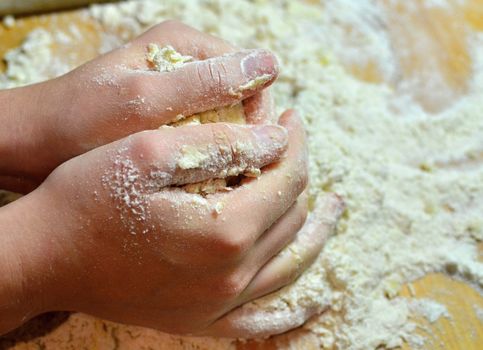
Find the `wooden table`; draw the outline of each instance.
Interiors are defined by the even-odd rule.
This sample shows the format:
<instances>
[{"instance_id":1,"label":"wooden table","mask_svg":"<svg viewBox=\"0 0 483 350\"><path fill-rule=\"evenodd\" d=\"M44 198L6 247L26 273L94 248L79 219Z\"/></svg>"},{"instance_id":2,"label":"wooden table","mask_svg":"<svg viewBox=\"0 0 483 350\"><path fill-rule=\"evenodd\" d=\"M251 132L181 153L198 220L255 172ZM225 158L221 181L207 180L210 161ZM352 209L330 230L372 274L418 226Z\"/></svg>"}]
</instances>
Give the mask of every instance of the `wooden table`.
<instances>
[{"instance_id":1,"label":"wooden table","mask_svg":"<svg viewBox=\"0 0 483 350\"><path fill-rule=\"evenodd\" d=\"M381 0L382 4L390 9L391 22L390 33L395 42L411 52L411 55L401 55L401 65L404 71L404 78L409 78L428 70L440 75L445 83L441 88L450 90L456 98L466 92L468 78L471 73L470 68L471 59L462 37L469 31L483 31L483 0L469 0L462 6L455 3L453 8L449 10L437 8L428 9L421 5L421 1L412 1L420 7L415 11L403 5L392 5L390 1ZM432 324L423 318L415 315L415 319L426 331L420 333L431 339L432 349L454 349L477 350L483 349L483 321L476 316L475 305L483 309L483 298L473 287L441 274L432 274L403 287L400 292L400 296L432 299L446 306L451 316L449 319L442 317ZM9 29L0 26L0 58L8 50L21 44L27 34L34 28L42 27L50 30L67 29L69 23L75 22L84 35L81 51L76 58L81 62L96 56L99 43L98 31L102 29L98 23L87 21L74 11L59 14L28 17L17 21L14 27ZM348 67L356 77L369 82L381 82L385 79L377 70L376 65L371 62L364 66L352 66ZM436 111L445 106L448 101L440 101L428 91L421 91L415 86L415 98L429 111ZM252 342L238 345L239 350L276 349L275 339L260 344ZM427 40L428 44L425 48L425 52L419 52L415 40ZM77 46L75 42L72 46L53 48L60 53L75 50ZM282 335L274 338L283 344L286 335ZM411 349L406 343L402 349ZM483 257L483 246L479 247ZM0 69L5 68L2 61ZM294 332L304 332L302 329Z\"/></svg>"}]
</instances>

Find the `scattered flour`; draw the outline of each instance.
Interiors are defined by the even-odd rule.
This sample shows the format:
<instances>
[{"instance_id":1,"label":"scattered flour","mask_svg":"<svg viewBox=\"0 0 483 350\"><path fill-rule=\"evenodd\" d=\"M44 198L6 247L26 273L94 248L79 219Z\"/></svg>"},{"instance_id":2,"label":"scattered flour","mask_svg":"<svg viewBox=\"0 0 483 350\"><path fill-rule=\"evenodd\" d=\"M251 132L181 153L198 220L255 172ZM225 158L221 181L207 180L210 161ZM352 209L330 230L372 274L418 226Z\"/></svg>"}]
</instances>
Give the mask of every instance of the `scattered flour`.
<instances>
[{"instance_id":1,"label":"scattered flour","mask_svg":"<svg viewBox=\"0 0 483 350\"><path fill-rule=\"evenodd\" d=\"M131 234L137 234L139 225L138 222L142 223L146 221L149 216L149 213L146 208L145 197L145 179L142 179L139 171L131 159L120 153L115 156L113 163L113 168L103 176L102 181L104 186L110 190L111 195L117 203L117 208L121 214L121 219L129 230ZM142 233L147 233L146 227Z\"/></svg>"},{"instance_id":2,"label":"scattered flour","mask_svg":"<svg viewBox=\"0 0 483 350\"><path fill-rule=\"evenodd\" d=\"M483 322L483 308L478 306L479 305L474 305L474 307L475 313L480 321Z\"/></svg>"},{"instance_id":3,"label":"scattered flour","mask_svg":"<svg viewBox=\"0 0 483 350\"><path fill-rule=\"evenodd\" d=\"M53 37L50 33L43 29L35 29L30 33L25 41L21 46L6 53L4 60L8 62L7 68L5 73L0 75L0 87L6 88L38 82L45 79L45 73L49 71L49 67L52 63L51 45L53 41Z\"/></svg>"},{"instance_id":4,"label":"scattered flour","mask_svg":"<svg viewBox=\"0 0 483 350\"><path fill-rule=\"evenodd\" d=\"M345 64L369 62L375 56L379 69L387 79L398 75L398 68L384 23L384 11L372 1L330 0L322 6L293 1L231 1L227 0L169 1L145 0L93 6L88 13L107 29L101 50L110 49L164 19L177 18L199 29L222 37L242 47L264 47L276 52L281 63L281 74L273 89L278 109L296 108L306 123L309 135L311 191L313 197L324 191L334 191L344 198L348 209L338 226L338 234L330 239L316 262L294 284L245 306L264 311L252 326L263 326L263 322L284 322L286 318L275 315L296 314L301 307L314 307L323 313L304 325L305 333L295 332L284 347L295 346L305 337L320 346L351 350L398 347L404 339L414 343L421 343L409 318L411 301L395 297L401 285L431 272L444 272L457 275L479 288L483 287L483 264L478 261L477 243L483 240L483 117L483 34L473 34L470 39L474 69L469 93L443 112L431 116L386 84L369 84L356 79L343 68ZM116 344L123 349L145 347L157 349L227 349L235 347L234 342L220 339L176 337L149 330L118 325L75 313L69 320L50 334L34 340L47 348L59 349L92 347L96 344ZM36 30L21 47L7 54L8 70L0 79L0 86L8 87L21 85L52 77L44 68L52 35ZM422 307L429 320L446 314L443 309ZM404 101L403 108L393 109L395 101Z\"/></svg>"},{"instance_id":5,"label":"scattered flour","mask_svg":"<svg viewBox=\"0 0 483 350\"><path fill-rule=\"evenodd\" d=\"M409 307L412 312L420 315L427 319L430 323L434 323L441 317L451 318L445 306L430 299L422 299L414 299L409 301Z\"/></svg>"},{"instance_id":6,"label":"scattered flour","mask_svg":"<svg viewBox=\"0 0 483 350\"><path fill-rule=\"evenodd\" d=\"M201 168L206 161L210 158L208 151L203 152L196 147L188 145L184 145L181 149L182 154L178 161L178 166L182 169L188 169Z\"/></svg>"}]
</instances>

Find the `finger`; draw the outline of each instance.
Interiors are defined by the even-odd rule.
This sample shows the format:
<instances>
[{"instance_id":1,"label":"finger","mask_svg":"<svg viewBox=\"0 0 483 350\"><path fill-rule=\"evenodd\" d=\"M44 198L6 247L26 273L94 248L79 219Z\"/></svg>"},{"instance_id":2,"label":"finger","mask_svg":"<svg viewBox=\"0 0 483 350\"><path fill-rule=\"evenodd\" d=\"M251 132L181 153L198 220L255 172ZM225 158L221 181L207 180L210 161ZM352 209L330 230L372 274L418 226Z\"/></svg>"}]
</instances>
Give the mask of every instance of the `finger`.
<instances>
[{"instance_id":1,"label":"finger","mask_svg":"<svg viewBox=\"0 0 483 350\"><path fill-rule=\"evenodd\" d=\"M156 191L167 186L177 186L189 183L195 183L214 178L224 178L231 175L237 175L253 169L257 169L280 159L287 146L287 134L285 128L275 125L246 126L223 123L214 123L177 128L167 127L158 130L139 133L127 139L129 154L133 162L138 165L149 181L152 190Z\"/></svg>"},{"instance_id":2,"label":"finger","mask_svg":"<svg viewBox=\"0 0 483 350\"><path fill-rule=\"evenodd\" d=\"M251 247L266 230L288 210L305 188L307 183L307 159L305 139L305 132L300 120L290 111L282 116L281 120L288 131L288 148L282 160L264 167L260 176L255 179L249 179L238 186L227 192L219 192L203 197L203 207L193 206L193 200L201 197L196 194L188 194L181 190L177 191L163 191L151 194L151 204L153 208L160 207L176 207L176 215L163 224L164 229L171 230L179 230L179 227L186 227L187 232L195 230L200 233L199 237L212 236L215 231L218 240L231 242L238 247ZM223 124L205 124L205 128ZM190 217L189 225L185 222L184 217ZM214 174L204 173L215 178ZM160 149L154 146L151 148ZM179 148L175 151L179 153Z\"/></svg>"},{"instance_id":3,"label":"finger","mask_svg":"<svg viewBox=\"0 0 483 350\"><path fill-rule=\"evenodd\" d=\"M263 267L250 283L240 297L239 303L241 304L277 290L295 280L315 259L324 243L332 233L338 220L344 209L343 201L336 195L330 194L317 200L315 209L298 235L295 241ZM203 335L222 335L226 337L259 338L281 333L299 326L316 313L321 311L320 305L307 303L292 308L287 305L285 309L275 308L266 311L257 307L255 302L243 306L232 311L215 322L203 332ZM269 320L260 325L260 319Z\"/></svg>"},{"instance_id":4,"label":"finger","mask_svg":"<svg viewBox=\"0 0 483 350\"><path fill-rule=\"evenodd\" d=\"M254 276L264 265L284 248L296 238L297 233L302 227L307 217L308 205L307 191L304 191L297 199L295 203L256 241L253 247L244 259L248 263L246 269L250 271L250 275Z\"/></svg>"},{"instance_id":5,"label":"finger","mask_svg":"<svg viewBox=\"0 0 483 350\"><path fill-rule=\"evenodd\" d=\"M222 226L226 222L235 227L244 227L243 231L236 234L245 236L252 242L256 241L270 226L284 214L306 187L308 179L307 170L307 155L305 131L301 121L291 110L282 115L281 123L288 131L288 149L285 157L282 161L270 165L263 169L262 175L256 179L247 179L243 181L242 185L229 192L220 195L225 205L223 211L219 216L218 224ZM208 200L214 203L221 200L216 196ZM227 234L233 235L232 229L226 227ZM204 222L211 224L208 220Z\"/></svg>"},{"instance_id":6,"label":"finger","mask_svg":"<svg viewBox=\"0 0 483 350\"><path fill-rule=\"evenodd\" d=\"M143 100L143 104L137 107L136 113L143 115L143 123L150 123L152 128L175 121L180 115L185 116L237 103L270 85L276 78L278 74L278 66L275 56L266 50L247 50L196 62L190 62L171 72L159 72L123 69L121 73L126 80L125 85L133 90L131 94Z\"/></svg>"},{"instance_id":7,"label":"finger","mask_svg":"<svg viewBox=\"0 0 483 350\"><path fill-rule=\"evenodd\" d=\"M271 95L269 89L264 89L256 94L247 98L243 102L244 109L246 117L246 122L249 124L276 123L276 116L274 103Z\"/></svg>"},{"instance_id":8,"label":"finger","mask_svg":"<svg viewBox=\"0 0 483 350\"><path fill-rule=\"evenodd\" d=\"M187 193L182 189L169 187L159 191L153 190L149 202L150 211L154 213L169 210L169 221L159 216L157 226L165 231L183 232L183 237L187 237L210 252L211 261L237 261L247 254L261 235L291 207L306 186L307 180L307 167L305 135L301 122L292 112L288 112L283 115L282 121L288 130L289 134L289 143L285 158L281 161L270 165L263 168L261 176L245 183L227 192L216 192L205 197L195 194ZM182 258L191 252L182 249L178 258Z\"/></svg>"},{"instance_id":9,"label":"finger","mask_svg":"<svg viewBox=\"0 0 483 350\"><path fill-rule=\"evenodd\" d=\"M183 55L193 56L194 60L202 60L230 53L236 52L236 47L223 39L214 36L197 30L176 20L168 20L152 28L134 40L132 44L133 57L125 61L135 69L148 68L145 57L146 53L146 48L149 44L154 43L161 47L168 45L172 46ZM258 124L264 122L276 123L276 116L272 98L268 90L264 90L246 99L243 103L248 124Z\"/></svg>"},{"instance_id":10,"label":"finger","mask_svg":"<svg viewBox=\"0 0 483 350\"><path fill-rule=\"evenodd\" d=\"M287 112L280 119L288 131L288 149L285 154L285 158L279 162L263 167L261 176L255 179L249 179L228 192L220 192L210 195L203 199L205 209L193 206L191 200L187 201L186 193L170 191L169 195L162 192L156 193L151 196L154 207L159 206L165 207L176 203L176 210L180 215L175 216L162 226L171 230L186 226L188 231L195 229L201 233L212 235L215 230L219 239L232 242L243 247L251 247L264 232L288 210L305 188L307 183L307 159L305 139L305 132L300 120L291 112ZM190 217L189 228L183 217ZM191 195L187 197L193 198L200 195Z\"/></svg>"},{"instance_id":11,"label":"finger","mask_svg":"<svg viewBox=\"0 0 483 350\"><path fill-rule=\"evenodd\" d=\"M320 308L314 305L309 304L291 309L287 307L282 309L272 308L268 310L261 308L260 306L248 304L248 305L236 309L217 321L205 330L194 335L203 336L243 339L263 339L273 335L281 334L301 326L314 315L321 312Z\"/></svg>"},{"instance_id":12,"label":"finger","mask_svg":"<svg viewBox=\"0 0 483 350\"><path fill-rule=\"evenodd\" d=\"M315 259L318 255L323 245L334 229L336 223L342 212L344 207L340 198L336 195L330 194L318 199L316 205L316 209L309 217L306 223L298 233L293 243L270 261L260 270L247 287L240 298L240 304L247 302L279 289L295 280Z\"/></svg>"},{"instance_id":13,"label":"finger","mask_svg":"<svg viewBox=\"0 0 483 350\"><path fill-rule=\"evenodd\" d=\"M148 68L145 57L146 53L146 48L149 44L154 43L161 47L168 45L172 46L177 51L184 55L192 56L195 60L202 60L235 52L237 47L222 39L199 31L178 21L170 20L162 23L152 28L134 40L130 49L136 57L132 57L127 63L138 69L144 68ZM276 115L272 99L268 90L264 90L246 99L243 103L245 108L247 123L252 124L256 124L264 122L269 122L276 123Z\"/></svg>"}]
</instances>

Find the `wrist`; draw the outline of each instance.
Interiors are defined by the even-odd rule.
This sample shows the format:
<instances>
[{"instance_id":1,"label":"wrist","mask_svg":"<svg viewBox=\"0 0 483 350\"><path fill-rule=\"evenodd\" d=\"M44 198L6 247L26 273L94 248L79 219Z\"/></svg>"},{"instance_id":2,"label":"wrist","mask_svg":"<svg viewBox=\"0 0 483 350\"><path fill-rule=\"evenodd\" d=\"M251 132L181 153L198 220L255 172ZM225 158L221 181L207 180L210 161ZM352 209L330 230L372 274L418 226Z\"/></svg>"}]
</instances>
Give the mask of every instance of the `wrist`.
<instances>
[{"instance_id":1,"label":"wrist","mask_svg":"<svg viewBox=\"0 0 483 350\"><path fill-rule=\"evenodd\" d=\"M68 309L66 293L69 284L66 279L70 274L65 272L66 266L62 266L62 248L57 239L57 226L43 214L50 209L47 202L38 201L38 190L0 209L0 334L17 327L30 318L38 314L48 311Z\"/></svg>"},{"instance_id":2,"label":"wrist","mask_svg":"<svg viewBox=\"0 0 483 350\"><path fill-rule=\"evenodd\" d=\"M52 144L53 134L48 130L52 130L52 109L56 107L48 99L52 87L51 81L24 87L6 90L0 90L0 134L0 175L30 180L36 182L41 181L52 169L52 155L56 146Z\"/></svg>"}]
</instances>

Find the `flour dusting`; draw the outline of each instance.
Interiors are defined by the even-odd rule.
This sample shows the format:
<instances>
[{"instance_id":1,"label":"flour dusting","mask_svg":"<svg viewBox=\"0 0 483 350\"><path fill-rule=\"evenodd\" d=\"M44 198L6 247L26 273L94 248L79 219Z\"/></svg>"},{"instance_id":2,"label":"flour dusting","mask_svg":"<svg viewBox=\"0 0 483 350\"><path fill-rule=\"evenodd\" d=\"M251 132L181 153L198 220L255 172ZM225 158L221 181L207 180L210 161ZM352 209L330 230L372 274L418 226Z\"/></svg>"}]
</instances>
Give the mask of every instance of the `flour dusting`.
<instances>
[{"instance_id":1,"label":"flour dusting","mask_svg":"<svg viewBox=\"0 0 483 350\"><path fill-rule=\"evenodd\" d=\"M415 299L410 301L409 306L411 311L424 317L431 323L435 322L441 317L450 318L447 308L443 305L430 299L426 299Z\"/></svg>"},{"instance_id":2,"label":"flour dusting","mask_svg":"<svg viewBox=\"0 0 483 350\"><path fill-rule=\"evenodd\" d=\"M137 234L137 227L142 225L149 217L149 213L146 208L145 189L145 179L141 177L139 170L130 158L120 153L115 156L113 163L113 168L108 171L102 178L103 185L108 189L116 203L121 216L121 220L127 227L131 234ZM144 229L142 233L147 233L147 229Z\"/></svg>"}]
</instances>

